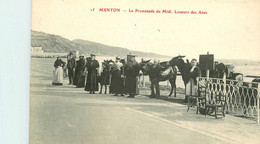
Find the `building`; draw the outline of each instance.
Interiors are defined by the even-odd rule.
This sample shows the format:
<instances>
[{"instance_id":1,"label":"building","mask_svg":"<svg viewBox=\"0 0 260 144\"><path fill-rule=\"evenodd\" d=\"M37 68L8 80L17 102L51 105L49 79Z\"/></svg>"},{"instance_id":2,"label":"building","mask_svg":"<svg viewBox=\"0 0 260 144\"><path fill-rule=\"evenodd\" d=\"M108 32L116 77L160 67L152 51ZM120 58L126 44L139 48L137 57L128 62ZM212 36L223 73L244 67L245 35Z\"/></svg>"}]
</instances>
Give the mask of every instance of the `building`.
<instances>
[{"instance_id":1,"label":"building","mask_svg":"<svg viewBox=\"0 0 260 144\"><path fill-rule=\"evenodd\" d=\"M43 54L44 52L42 49L42 47L31 47L31 54Z\"/></svg>"}]
</instances>

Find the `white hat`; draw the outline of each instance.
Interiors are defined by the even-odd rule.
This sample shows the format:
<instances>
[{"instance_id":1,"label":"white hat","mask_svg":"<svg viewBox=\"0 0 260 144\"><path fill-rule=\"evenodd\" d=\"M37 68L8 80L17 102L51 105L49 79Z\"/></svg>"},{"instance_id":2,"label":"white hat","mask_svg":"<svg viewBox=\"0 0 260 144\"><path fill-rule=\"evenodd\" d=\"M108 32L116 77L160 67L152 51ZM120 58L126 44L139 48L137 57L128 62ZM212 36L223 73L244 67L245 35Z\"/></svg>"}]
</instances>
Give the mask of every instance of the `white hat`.
<instances>
[{"instance_id":1,"label":"white hat","mask_svg":"<svg viewBox=\"0 0 260 144\"><path fill-rule=\"evenodd\" d=\"M82 54L78 57L84 57L84 54Z\"/></svg>"},{"instance_id":2,"label":"white hat","mask_svg":"<svg viewBox=\"0 0 260 144\"><path fill-rule=\"evenodd\" d=\"M134 54L130 53L126 56L135 57L137 56Z\"/></svg>"}]
</instances>

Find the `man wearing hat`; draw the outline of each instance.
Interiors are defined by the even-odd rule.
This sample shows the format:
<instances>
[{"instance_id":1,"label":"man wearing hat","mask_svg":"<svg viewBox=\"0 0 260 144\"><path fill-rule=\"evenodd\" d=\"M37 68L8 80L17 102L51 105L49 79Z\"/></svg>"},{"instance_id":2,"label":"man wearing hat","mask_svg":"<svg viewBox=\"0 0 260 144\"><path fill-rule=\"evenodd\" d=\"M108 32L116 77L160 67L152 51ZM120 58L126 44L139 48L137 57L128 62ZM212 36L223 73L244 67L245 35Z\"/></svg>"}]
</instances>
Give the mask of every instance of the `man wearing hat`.
<instances>
[{"instance_id":1,"label":"man wearing hat","mask_svg":"<svg viewBox=\"0 0 260 144\"><path fill-rule=\"evenodd\" d=\"M85 88L85 91L89 91L90 94L95 94L95 91L98 91L98 83L97 79L98 73L99 63L96 59L95 61L95 54L91 54L90 56L91 58L92 59L88 60L86 65L88 73L87 76L87 80Z\"/></svg>"},{"instance_id":2,"label":"man wearing hat","mask_svg":"<svg viewBox=\"0 0 260 144\"><path fill-rule=\"evenodd\" d=\"M120 95L123 96L123 93L124 85L122 77L123 77L123 64L120 62L121 58L120 56L116 56L116 60L114 64L113 64L111 69L112 73L111 86L113 87L111 87L113 91L115 94L115 96L118 96L118 94L122 94Z\"/></svg>"},{"instance_id":3,"label":"man wearing hat","mask_svg":"<svg viewBox=\"0 0 260 144\"><path fill-rule=\"evenodd\" d=\"M73 84L73 78L75 71L76 65L76 61L74 57L72 56L74 55L68 55L67 66L68 70L69 84Z\"/></svg>"},{"instance_id":4,"label":"man wearing hat","mask_svg":"<svg viewBox=\"0 0 260 144\"><path fill-rule=\"evenodd\" d=\"M79 67L80 59L78 60L76 60L76 64L75 71L73 79L73 85L77 86L79 78ZM81 55L79 58L82 57Z\"/></svg>"},{"instance_id":5,"label":"man wearing hat","mask_svg":"<svg viewBox=\"0 0 260 144\"><path fill-rule=\"evenodd\" d=\"M136 89L137 85L136 86L137 79L138 73L139 75L139 69L140 71L139 65L136 61L135 59L135 55L131 54L130 54L128 55L127 56L127 63L125 67L126 82L125 86L126 92L127 93L129 94L128 98L134 98L136 93Z\"/></svg>"},{"instance_id":6,"label":"man wearing hat","mask_svg":"<svg viewBox=\"0 0 260 144\"><path fill-rule=\"evenodd\" d=\"M85 74L84 76L85 64L84 56L83 54L79 56L79 59L77 65L78 72L77 77L77 81L78 81L76 86L78 87L76 88L83 88L85 85Z\"/></svg>"}]
</instances>

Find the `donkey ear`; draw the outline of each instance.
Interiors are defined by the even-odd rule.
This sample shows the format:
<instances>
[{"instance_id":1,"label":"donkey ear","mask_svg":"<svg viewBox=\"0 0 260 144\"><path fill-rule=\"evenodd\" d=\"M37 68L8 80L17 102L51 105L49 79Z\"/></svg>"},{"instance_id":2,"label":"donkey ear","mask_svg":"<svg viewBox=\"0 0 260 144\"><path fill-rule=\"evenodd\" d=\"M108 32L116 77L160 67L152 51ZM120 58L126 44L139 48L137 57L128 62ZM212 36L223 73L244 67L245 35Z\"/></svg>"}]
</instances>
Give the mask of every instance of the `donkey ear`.
<instances>
[{"instance_id":1,"label":"donkey ear","mask_svg":"<svg viewBox=\"0 0 260 144\"><path fill-rule=\"evenodd\" d=\"M185 57L186 56L183 56L179 55L178 58L181 59Z\"/></svg>"},{"instance_id":2,"label":"donkey ear","mask_svg":"<svg viewBox=\"0 0 260 144\"><path fill-rule=\"evenodd\" d=\"M186 58L186 63L190 64L189 63L189 60L187 59Z\"/></svg>"},{"instance_id":3,"label":"donkey ear","mask_svg":"<svg viewBox=\"0 0 260 144\"><path fill-rule=\"evenodd\" d=\"M141 60L142 63L144 61L142 57Z\"/></svg>"},{"instance_id":4,"label":"donkey ear","mask_svg":"<svg viewBox=\"0 0 260 144\"><path fill-rule=\"evenodd\" d=\"M150 59L145 62L150 62L152 60Z\"/></svg>"}]
</instances>

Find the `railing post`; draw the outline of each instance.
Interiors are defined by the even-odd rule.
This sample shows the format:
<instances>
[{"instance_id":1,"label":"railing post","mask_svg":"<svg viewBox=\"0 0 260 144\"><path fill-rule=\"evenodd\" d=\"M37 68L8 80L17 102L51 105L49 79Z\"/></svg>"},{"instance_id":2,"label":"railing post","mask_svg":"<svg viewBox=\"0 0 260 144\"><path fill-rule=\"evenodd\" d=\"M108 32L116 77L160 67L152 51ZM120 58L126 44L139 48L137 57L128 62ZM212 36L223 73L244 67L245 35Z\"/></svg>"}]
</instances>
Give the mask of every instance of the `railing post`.
<instances>
[{"instance_id":1,"label":"railing post","mask_svg":"<svg viewBox=\"0 0 260 144\"><path fill-rule=\"evenodd\" d=\"M226 73L224 73L223 78L224 85L223 94L226 95Z\"/></svg>"},{"instance_id":2,"label":"railing post","mask_svg":"<svg viewBox=\"0 0 260 144\"><path fill-rule=\"evenodd\" d=\"M257 124L259 124L259 100L260 88L260 84L258 84L258 88L257 99Z\"/></svg>"},{"instance_id":3,"label":"railing post","mask_svg":"<svg viewBox=\"0 0 260 144\"><path fill-rule=\"evenodd\" d=\"M195 92L196 95L199 95L198 91L199 89L199 83L200 77L197 77L196 80L197 80Z\"/></svg>"},{"instance_id":4,"label":"railing post","mask_svg":"<svg viewBox=\"0 0 260 144\"><path fill-rule=\"evenodd\" d=\"M205 97L206 102L209 101L210 101L210 99L209 94L210 96L209 91L209 76L210 72L208 68L206 71L206 90L207 94L206 92Z\"/></svg>"},{"instance_id":5,"label":"railing post","mask_svg":"<svg viewBox=\"0 0 260 144\"><path fill-rule=\"evenodd\" d=\"M208 82L209 79L209 70L206 70L206 78Z\"/></svg>"}]
</instances>

